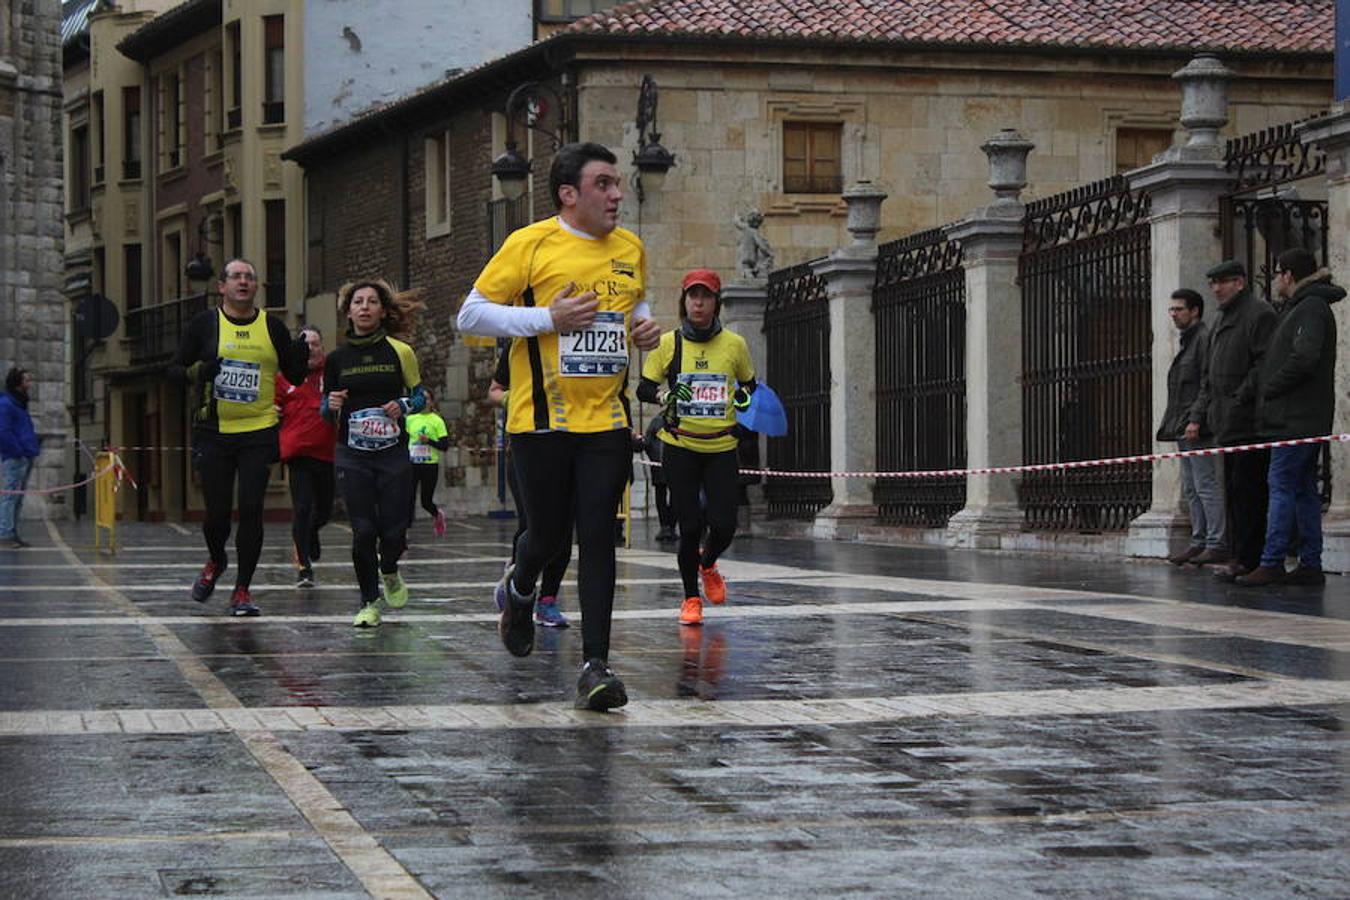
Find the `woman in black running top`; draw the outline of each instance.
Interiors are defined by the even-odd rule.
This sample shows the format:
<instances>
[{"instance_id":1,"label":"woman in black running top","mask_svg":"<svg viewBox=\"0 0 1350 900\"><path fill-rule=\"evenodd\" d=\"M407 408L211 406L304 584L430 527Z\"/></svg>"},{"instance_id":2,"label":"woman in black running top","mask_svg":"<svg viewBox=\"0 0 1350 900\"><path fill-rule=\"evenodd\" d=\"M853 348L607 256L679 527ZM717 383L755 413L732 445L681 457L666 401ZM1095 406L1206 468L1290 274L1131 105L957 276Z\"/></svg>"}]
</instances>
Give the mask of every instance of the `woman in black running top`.
<instances>
[{"instance_id":1,"label":"woman in black running top","mask_svg":"<svg viewBox=\"0 0 1350 900\"><path fill-rule=\"evenodd\" d=\"M327 357L324 375L325 390L323 413L338 425L335 458L336 480L345 502L353 532L353 561L361 591L360 608L352 623L358 628L380 625L378 570L383 579L385 603L393 609L405 605L409 592L398 571L398 562L405 548L413 476L403 418L426 407L418 363L411 347L388 332L402 332L407 325L391 285L380 279L351 282L339 290L339 311L349 322L345 343Z\"/></svg>"}]
</instances>

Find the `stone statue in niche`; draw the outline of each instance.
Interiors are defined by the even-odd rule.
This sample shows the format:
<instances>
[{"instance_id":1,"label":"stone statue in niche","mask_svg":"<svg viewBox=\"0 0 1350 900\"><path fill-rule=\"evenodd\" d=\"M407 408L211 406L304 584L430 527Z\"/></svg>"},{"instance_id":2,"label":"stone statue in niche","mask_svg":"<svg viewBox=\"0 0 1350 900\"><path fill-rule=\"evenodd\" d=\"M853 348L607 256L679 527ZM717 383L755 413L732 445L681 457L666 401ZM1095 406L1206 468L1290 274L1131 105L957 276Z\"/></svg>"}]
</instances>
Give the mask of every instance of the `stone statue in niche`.
<instances>
[{"instance_id":1,"label":"stone statue in niche","mask_svg":"<svg viewBox=\"0 0 1350 900\"><path fill-rule=\"evenodd\" d=\"M773 250L767 239L760 232L764 217L758 210L752 209L743 217L736 215L732 221L740 233L738 244L738 252L741 277L747 279L765 279L773 268L774 260Z\"/></svg>"}]
</instances>

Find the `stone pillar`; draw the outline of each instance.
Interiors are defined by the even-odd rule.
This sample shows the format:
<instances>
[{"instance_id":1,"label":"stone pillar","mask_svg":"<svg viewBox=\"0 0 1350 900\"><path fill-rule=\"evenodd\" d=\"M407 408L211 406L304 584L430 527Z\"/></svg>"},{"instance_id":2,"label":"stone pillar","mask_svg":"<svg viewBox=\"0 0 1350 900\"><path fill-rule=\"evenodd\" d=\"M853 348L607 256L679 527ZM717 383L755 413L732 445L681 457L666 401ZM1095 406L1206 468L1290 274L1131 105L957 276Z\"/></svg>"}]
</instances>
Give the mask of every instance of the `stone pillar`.
<instances>
[{"instance_id":1,"label":"stone pillar","mask_svg":"<svg viewBox=\"0 0 1350 900\"><path fill-rule=\"evenodd\" d=\"M731 282L723 286L722 297L723 305L719 318L725 327L743 337L747 343L752 361L756 367L757 372L762 371L766 361L766 344L763 331L765 309L768 296L766 279L756 279Z\"/></svg>"},{"instance_id":2,"label":"stone pillar","mask_svg":"<svg viewBox=\"0 0 1350 900\"><path fill-rule=\"evenodd\" d=\"M948 239L961 241L966 282L967 466L972 468L1019 464L1022 459L1022 300L1018 277L1025 208L1018 198L1026 183L1026 159L1034 145L1012 129L1005 129L980 147L988 155L995 202L944 230ZM966 506L949 520L947 533L950 546L998 548L1004 534L1019 532L1023 519L1011 476L971 476L967 481Z\"/></svg>"},{"instance_id":3,"label":"stone pillar","mask_svg":"<svg viewBox=\"0 0 1350 900\"><path fill-rule=\"evenodd\" d=\"M753 279L725 283L722 292L723 305L720 315L723 326L745 338L758 377L762 379L767 360L766 343L763 330L768 293L766 279ZM750 534L754 519L760 518L765 508L762 484L748 486L749 509L745 509L738 531L743 535ZM761 435L758 440L761 465L767 462L766 438Z\"/></svg>"},{"instance_id":4,"label":"stone pillar","mask_svg":"<svg viewBox=\"0 0 1350 900\"><path fill-rule=\"evenodd\" d=\"M1216 135L1227 121L1226 81L1233 75L1213 56L1201 55L1172 76L1183 85L1182 124L1190 134L1187 144L1170 148L1149 165L1127 174L1132 190L1145 189L1150 197L1152 314L1152 402L1151 433L1155 433L1167 406L1167 374L1180 342L1167 310L1172 291L1185 286L1207 295L1205 321L1213 321L1218 309L1208 293L1205 271L1221 259L1219 198L1230 189L1231 177L1223 170L1223 152ZM1189 521L1180 496L1180 463L1174 460L1154 462L1151 508L1131 523L1125 550L1131 556L1162 557L1183 549L1189 541ZM1155 451L1176 450L1176 441L1155 442Z\"/></svg>"},{"instance_id":5,"label":"stone pillar","mask_svg":"<svg viewBox=\"0 0 1350 900\"><path fill-rule=\"evenodd\" d=\"M1335 105L1330 116L1308 122L1299 128L1299 136L1306 143L1316 143L1327 156L1328 196L1329 267L1336 282L1343 285L1350 283L1350 104ZM1335 443L1331 451L1333 496L1324 523L1324 569L1350 574L1350 444ZM1335 380L1338 389L1333 431L1338 434L1350 433L1350 391L1344 390L1350 383L1350 312L1343 301L1332 308L1337 324L1337 358Z\"/></svg>"},{"instance_id":6,"label":"stone pillar","mask_svg":"<svg viewBox=\"0 0 1350 900\"><path fill-rule=\"evenodd\" d=\"M826 280L830 319L831 419L831 471L869 471L875 468L875 329L871 306L878 251L875 235L879 229L881 202L888 196L869 181L861 180L843 193L848 206L847 228L853 240L815 265L815 272ZM812 536L829 539L853 539L861 526L874 522L877 512L873 497L874 479L833 477L833 502L818 514L812 526Z\"/></svg>"}]
</instances>

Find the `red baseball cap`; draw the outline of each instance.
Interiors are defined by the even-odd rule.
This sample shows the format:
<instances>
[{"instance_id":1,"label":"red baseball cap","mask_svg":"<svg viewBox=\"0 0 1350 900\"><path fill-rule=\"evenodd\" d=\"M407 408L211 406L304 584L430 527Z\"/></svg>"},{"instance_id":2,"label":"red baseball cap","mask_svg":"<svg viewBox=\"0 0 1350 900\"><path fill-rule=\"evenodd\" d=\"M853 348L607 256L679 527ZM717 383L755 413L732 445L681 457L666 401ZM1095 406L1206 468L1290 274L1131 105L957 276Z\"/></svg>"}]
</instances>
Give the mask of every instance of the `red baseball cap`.
<instances>
[{"instance_id":1,"label":"red baseball cap","mask_svg":"<svg viewBox=\"0 0 1350 900\"><path fill-rule=\"evenodd\" d=\"M714 293L720 295L721 287L720 279L716 272L710 269L695 269L688 272L684 277L682 283L682 294L695 285L702 285Z\"/></svg>"}]
</instances>

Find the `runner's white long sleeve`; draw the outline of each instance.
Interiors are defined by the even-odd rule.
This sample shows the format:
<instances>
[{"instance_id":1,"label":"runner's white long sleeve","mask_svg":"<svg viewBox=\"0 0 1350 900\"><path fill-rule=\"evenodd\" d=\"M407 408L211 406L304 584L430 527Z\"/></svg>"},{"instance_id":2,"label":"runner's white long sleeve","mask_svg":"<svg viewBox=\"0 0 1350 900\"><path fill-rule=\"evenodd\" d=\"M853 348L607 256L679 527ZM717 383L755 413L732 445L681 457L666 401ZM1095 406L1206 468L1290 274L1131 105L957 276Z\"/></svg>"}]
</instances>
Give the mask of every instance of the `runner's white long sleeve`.
<instances>
[{"instance_id":1,"label":"runner's white long sleeve","mask_svg":"<svg viewBox=\"0 0 1350 900\"><path fill-rule=\"evenodd\" d=\"M495 303L474 288L462 305L457 317L457 327L462 333L492 337L530 337L555 331L552 318L547 308L535 307L516 307ZM651 318L651 313L648 301L642 300L632 314L634 318Z\"/></svg>"},{"instance_id":2,"label":"runner's white long sleeve","mask_svg":"<svg viewBox=\"0 0 1350 900\"><path fill-rule=\"evenodd\" d=\"M457 327L462 333L491 337L529 337L554 331L552 316L547 308L537 307L516 307L495 303L474 288L462 305L457 317Z\"/></svg>"}]
</instances>

